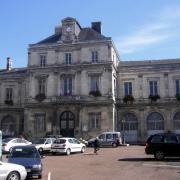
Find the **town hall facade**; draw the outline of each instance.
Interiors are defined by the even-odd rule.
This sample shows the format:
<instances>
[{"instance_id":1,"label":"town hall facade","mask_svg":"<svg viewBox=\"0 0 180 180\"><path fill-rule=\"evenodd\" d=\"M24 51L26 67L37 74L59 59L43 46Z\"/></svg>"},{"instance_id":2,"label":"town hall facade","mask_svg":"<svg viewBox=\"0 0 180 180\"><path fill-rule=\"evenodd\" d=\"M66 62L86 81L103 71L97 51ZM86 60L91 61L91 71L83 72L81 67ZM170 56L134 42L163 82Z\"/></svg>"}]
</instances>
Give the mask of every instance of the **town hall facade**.
<instances>
[{"instance_id":1,"label":"town hall facade","mask_svg":"<svg viewBox=\"0 0 180 180\"><path fill-rule=\"evenodd\" d=\"M53 35L37 43L29 45L28 52L28 64L26 68L12 68L13 59L7 57L7 67L0 70L0 128L5 135L14 135L23 134L29 137L40 137L52 134L60 134L64 136L82 137L88 139L95 136L104 131L120 131L124 133L127 142L142 142L151 134L158 132L171 131L180 132L180 59L176 59L149 61L122 61L111 38L103 35L101 31L101 22L93 22L89 28L83 28L76 19L69 17L63 19L61 25L56 27Z\"/></svg>"}]
</instances>

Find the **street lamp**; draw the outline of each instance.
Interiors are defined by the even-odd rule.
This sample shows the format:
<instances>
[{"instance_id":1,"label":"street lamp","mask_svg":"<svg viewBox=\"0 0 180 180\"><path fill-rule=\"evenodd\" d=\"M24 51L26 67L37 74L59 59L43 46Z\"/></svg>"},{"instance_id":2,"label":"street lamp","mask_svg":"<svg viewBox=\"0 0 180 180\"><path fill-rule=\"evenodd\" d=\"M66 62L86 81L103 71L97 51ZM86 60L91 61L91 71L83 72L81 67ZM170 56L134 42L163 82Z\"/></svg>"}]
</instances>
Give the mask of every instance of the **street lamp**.
<instances>
[{"instance_id":1,"label":"street lamp","mask_svg":"<svg viewBox=\"0 0 180 180\"><path fill-rule=\"evenodd\" d=\"M125 119L122 119L122 124L123 136L123 144L125 144Z\"/></svg>"}]
</instances>

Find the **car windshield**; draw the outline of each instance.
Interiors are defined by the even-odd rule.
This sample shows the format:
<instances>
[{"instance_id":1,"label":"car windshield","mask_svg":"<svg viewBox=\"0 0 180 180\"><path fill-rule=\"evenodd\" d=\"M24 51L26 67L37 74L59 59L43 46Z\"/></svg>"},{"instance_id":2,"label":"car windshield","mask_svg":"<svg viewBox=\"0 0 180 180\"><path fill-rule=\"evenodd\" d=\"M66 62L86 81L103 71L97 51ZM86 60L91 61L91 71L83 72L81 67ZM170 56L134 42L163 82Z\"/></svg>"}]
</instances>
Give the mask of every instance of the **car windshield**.
<instances>
[{"instance_id":1,"label":"car windshield","mask_svg":"<svg viewBox=\"0 0 180 180\"><path fill-rule=\"evenodd\" d=\"M36 149L34 148L14 148L11 153L10 156L10 158L40 158L40 156Z\"/></svg>"},{"instance_id":2,"label":"car windshield","mask_svg":"<svg viewBox=\"0 0 180 180\"><path fill-rule=\"evenodd\" d=\"M46 139L44 138L40 138L42 139L36 139L32 140L32 143L35 144L44 144L44 143Z\"/></svg>"},{"instance_id":3,"label":"car windshield","mask_svg":"<svg viewBox=\"0 0 180 180\"><path fill-rule=\"evenodd\" d=\"M12 140L14 138L5 138L7 139L3 139L2 142L5 143L6 143Z\"/></svg>"}]
</instances>

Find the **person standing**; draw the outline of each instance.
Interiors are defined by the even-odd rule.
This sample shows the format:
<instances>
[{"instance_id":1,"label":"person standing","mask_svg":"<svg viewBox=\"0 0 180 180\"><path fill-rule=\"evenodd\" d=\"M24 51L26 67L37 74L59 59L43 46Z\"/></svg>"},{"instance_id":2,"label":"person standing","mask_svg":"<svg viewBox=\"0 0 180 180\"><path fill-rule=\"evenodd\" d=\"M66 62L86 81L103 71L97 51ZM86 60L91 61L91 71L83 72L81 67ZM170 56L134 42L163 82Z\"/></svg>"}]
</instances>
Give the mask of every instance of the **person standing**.
<instances>
[{"instance_id":1,"label":"person standing","mask_svg":"<svg viewBox=\"0 0 180 180\"><path fill-rule=\"evenodd\" d=\"M100 147L100 142L98 137L96 137L94 141L94 152L97 156L98 153L97 152L99 151Z\"/></svg>"}]
</instances>

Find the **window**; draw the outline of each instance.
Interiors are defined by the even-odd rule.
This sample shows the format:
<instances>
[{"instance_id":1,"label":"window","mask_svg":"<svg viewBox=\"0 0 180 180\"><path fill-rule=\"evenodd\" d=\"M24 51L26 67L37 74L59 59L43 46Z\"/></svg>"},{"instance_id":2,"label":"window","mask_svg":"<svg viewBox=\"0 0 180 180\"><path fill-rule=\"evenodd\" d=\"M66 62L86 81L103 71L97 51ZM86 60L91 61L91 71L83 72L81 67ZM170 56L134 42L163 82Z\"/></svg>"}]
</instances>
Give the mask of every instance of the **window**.
<instances>
[{"instance_id":1,"label":"window","mask_svg":"<svg viewBox=\"0 0 180 180\"><path fill-rule=\"evenodd\" d=\"M39 94L46 94L46 79L39 79Z\"/></svg>"},{"instance_id":2,"label":"window","mask_svg":"<svg viewBox=\"0 0 180 180\"><path fill-rule=\"evenodd\" d=\"M124 92L125 96L130 95L132 95L132 82L124 82Z\"/></svg>"},{"instance_id":3,"label":"window","mask_svg":"<svg viewBox=\"0 0 180 180\"><path fill-rule=\"evenodd\" d=\"M99 76L91 76L90 82L91 80L90 85L90 91L98 91L99 89Z\"/></svg>"},{"instance_id":4,"label":"window","mask_svg":"<svg viewBox=\"0 0 180 180\"><path fill-rule=\"evenodd\" d=\"M100 125L101 113L91 113L89 114L89 118L90 128L96 129L94 128L100 128Z\"/></svg>"},{"instance_id":5,"label":"window","mask_svg":"<svg viewBox=\"0 0 180 180\"><path fill-rule=\"evenodd\" d=\"M65 77L64 80L64 95L72 95L72 77Z\"/></svg>"},{"instance_id":6,"label":"window","mask_svg":"<svg viewBox=\"0 0 180 180\"><path fill-rule=\"evenodd\" d=\"M176 80L176 94L180 94L180 80Z\"/></svg>"},{"instance_id":7,"label":"window","mask_svg":"<svg viewBox=\"0 0 180 180\"><path fill-rule=\"evenodd\" d=\"M6 100L11 101L13 96L13 89L11 88L6 88Z\"/></svg>"},{"instance_id":8,"label":"window","mask_svg":"<svg viewBox=\"0 0 180 180\"><path fill-rule=\"evenodd\" d=\"M158 143L162 142L162 136L158 135L156 135L152 137L151 142L154 143Z\"/></svg>"},{"instance_id":9,"label":"window","mask_svg":"<svg viewBox=\"0 0 180 180\"><path fill-rule=\"evenodd\" d=\"M40 132L44 132L45 130L45 114L35 114L35 120L34 125L35 133L38 134Z\"/></svg>"},{"instance_id":10,"label":"window","mask_svg":"<svg viewBox=\"0 0 180 180\"><path fill-rule=\"evenodd\" d=\"M147 118L147 129L150 130L164 130L164 120L161 114L157 113L158 112L154 112L150 114Z\"/></svg>"},{"instance_id":11,"label":"window","mask_svg":"<svg viewBox=\"0 0 180 180\"><path fill-rule=\"evenodd\" d=\"M149 81L149 85L150 95L155 96L153 95L158 95L158 90L157 81Z\"/></svg>"},{"instance_id":12,"label":"window","mask_svg":"<svg viewBox=\"0 0 180 180\"><path fill-rule=\"evenodd\" d=\"M177 137L175 136L168 136L164 138L164 142L167 143L177 143L178 141L177 142Z\"/></svg>"},{"instance_id":13,"label":"window","mask_svg":"<svg viewBox=\"0 0 180 180\"><path fill-rule=\"evenodd\" d=\"M98 52L96 51L92 51L92 62L97 62L98 60Z\"/></svg>"},{"instance_id":14,"label":"window","mask_svg":"<svg viewBox=\"0 0 180 180\"><path fill-rule=\"evenodd\" d=\"M40 55L40 66L43 67L46 65L46 56L44 55Z\"/></svg>"},{"instance_id":15,"label":"window","mask_svg":"<svg viewBox=\"0 0 180 180\"><path fill-rule=\"evenodd\" d=\"M174 130L179 130L180 128L180 112L176 112L176 113L173 118L173 126Z\"/></svg>"},{"instance_id":16,"label":"window","mask_svg":"<svg viewBox=\"0 0 180 180\"><path fill-rule=\"evenodd\" d=\"M65 64L71 64L72 62L71 63L72 59L71 53L65 53Z\"/></svg>"}]
</instances>

